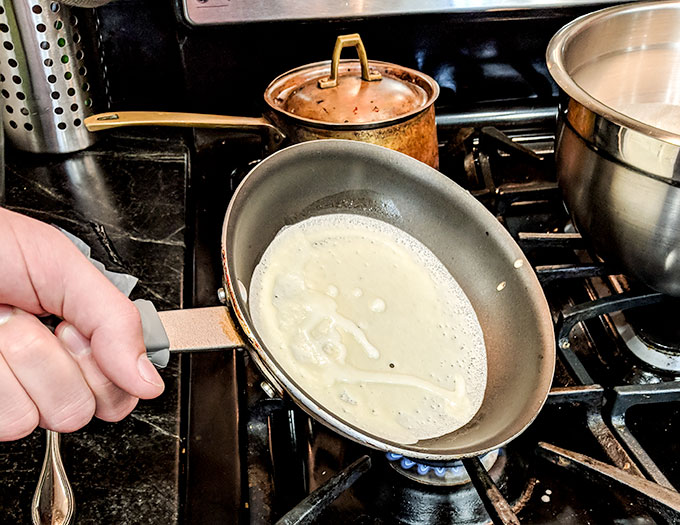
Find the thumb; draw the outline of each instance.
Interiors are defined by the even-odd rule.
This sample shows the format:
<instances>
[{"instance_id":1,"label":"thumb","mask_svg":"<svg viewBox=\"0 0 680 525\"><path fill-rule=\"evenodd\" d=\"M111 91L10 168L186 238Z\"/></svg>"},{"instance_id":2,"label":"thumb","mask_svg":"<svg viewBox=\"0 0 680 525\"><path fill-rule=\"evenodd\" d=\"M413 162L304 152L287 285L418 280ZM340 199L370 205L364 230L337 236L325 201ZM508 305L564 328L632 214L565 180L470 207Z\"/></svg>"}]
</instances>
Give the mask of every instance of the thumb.
<instances>
[{"instance_id":1,"label":"thumb","mask_svg":"<svg viewBox=\"0 0 680 525\"><path fill-rule=\"evenodd\" d=\"M121 300L115 308L111 318L106 322L100 322L94 329L90 338L92 351L96 361L102 371L111 381L122 389L136 397L147 399L160 395L164 388L163 382L155 367L149 360L143 343L141 322L138 309L121 293Z\"/></svg>"}]
</instances>

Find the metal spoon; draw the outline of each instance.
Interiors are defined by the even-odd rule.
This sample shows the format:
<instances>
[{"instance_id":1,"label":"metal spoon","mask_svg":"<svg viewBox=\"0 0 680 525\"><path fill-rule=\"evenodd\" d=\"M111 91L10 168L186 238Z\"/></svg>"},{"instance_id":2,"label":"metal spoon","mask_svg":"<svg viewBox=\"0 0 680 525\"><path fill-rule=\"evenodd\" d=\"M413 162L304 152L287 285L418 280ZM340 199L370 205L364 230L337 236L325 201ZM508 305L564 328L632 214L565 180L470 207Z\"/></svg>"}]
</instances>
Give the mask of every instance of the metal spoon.
<instances>
[{"instance_id":1,"label":"metal spoon","mask_svg":"<svg viewBox=\"0 0 680 525\"><path fill-rule=\"evenodd\" d=\"M39 479L32 503L32 521L34 525L67 525L71 523L75 512L75 504L74 495L64 469L59 449L60 437L59 433L46 430L46 452Z\"/></svg>"}]
</instances>

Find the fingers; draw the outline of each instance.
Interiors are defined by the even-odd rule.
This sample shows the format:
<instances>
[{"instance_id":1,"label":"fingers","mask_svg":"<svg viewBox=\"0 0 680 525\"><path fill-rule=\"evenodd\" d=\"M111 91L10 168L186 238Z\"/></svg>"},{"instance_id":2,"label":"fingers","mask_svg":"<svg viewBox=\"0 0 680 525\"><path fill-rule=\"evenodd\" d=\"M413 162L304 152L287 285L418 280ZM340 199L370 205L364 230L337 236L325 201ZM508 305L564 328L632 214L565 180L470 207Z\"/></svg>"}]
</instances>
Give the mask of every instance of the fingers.
<instances>
[{"instance_id":1,"label":"fingers","mask_svg":"<svg viewBox=\"0 0 680 525\"><path fill-rule=\"evenodd\" d=\"M0 305L0 353L16 381L30 399L39 414L38 423L41 427L61 432L70 432L80 428L90 421L95 411L95 399L78 366L50 331L35 317L17 308ZM24 408L30 412L30 408L21 395L16 393L16 385L10 381L7 387ZM24 431L35 421L35 417L29 414L20 426L25 425ZM3 399L2 407L6 407L10 404Z\"/></svg>"},{"instance_id":2,"label":"fingers","mask_svg":"<svg viewBox=\"0 0 680 525\"><path fill-rule=\"evenodd\" d=\"M90 340L92 352L99 368L108 379L134 397L147 399L155 397L163 391L163 382L155 369L146 357L139 315L134 305L89 262L66 237L52 227L24 216L0 208L0 262L12 271L0 273L0 303L14 304L36 314L47 311L61 317L76 327L79 332Z\"/></svg>"},{"instance_id":3,"label":"fingers","mask_svg":"<svg viewBox=\"0 0 680 525\"><path fill-rule=\"evenodd\" d=\"M46 428L63 432L75 430L88 422L93 412L90 399L93 394L96 405L94 415L106 421L120 421L136 407L137 399L115 386L101 371L94 360L88 340L71 325L62 322L56 329L59 342L33 316L1 304L0 309L0 337L3 341L0 345L0 398L3 402L0 406L0 441L19 439L33 431L38 424ZM74 378L77 382L79 371L86 384L71 392L63 392L63 387L73 385ZM26 386L19 381L5 359L6 354L20 377L29 377ZM37 367L49 370L49 377L35 373ZM63 347L68 350L71 359L77 365L74 371L68 355L64 355ZM36 349L43 350L36 357Z\"/></svg>"},{"instance_id":4,"label":"fingers","mask_svg":"<svg viewBox=\"0 0 680 525\"><path fill-rule=\"evenodd\" d=\"M0 357L0 398L2 402L0 406L0 441L9 441L22 438L31 433L39 423L39 413L33 402L15 377L1 354Z\"/></svg>"},{"instance_id":5,"label":"fingers","mask_svg":"<svg viewBox=\"0 0 680 525\"><path fill-rule=\"evenodd\" d=\"M63 322L55 329L55 334L69 352L71 356L79 366L83 376L94 396L96 404L95 416L106 421L119 421L129 414L136 406L138 399L128 394L123 390L119 388L104 375L97 364L92 353L90 343L73 325Z\"/></svg>"}]
</instances>

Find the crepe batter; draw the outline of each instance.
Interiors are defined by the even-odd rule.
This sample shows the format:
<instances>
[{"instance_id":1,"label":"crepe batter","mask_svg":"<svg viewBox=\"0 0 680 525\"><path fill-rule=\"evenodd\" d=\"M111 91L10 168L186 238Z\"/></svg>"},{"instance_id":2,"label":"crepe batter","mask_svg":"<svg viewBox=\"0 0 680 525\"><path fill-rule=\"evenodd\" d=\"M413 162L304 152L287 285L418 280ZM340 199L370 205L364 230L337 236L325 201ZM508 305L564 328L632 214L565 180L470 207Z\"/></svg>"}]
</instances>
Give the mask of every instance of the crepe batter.
<instances>
[{"instance_id":1,"label":"crepe batter","mask_svg":"<svg viewBox=\"0 0 680 525\"><path fill-rule=\"evenodd\" d=\"M353 214L330 214L311 218L282 229L268 247L254 272L249 293L249 304L254 326L262 340L279 364L308 396L349 423L374 436L397 443L406 444L452 432L470 421L482 403L487 377L486 355L482 331L472 306L460 287L441 262L421 243L401 230L379 220Z\"/></svg>"}]
</instances>

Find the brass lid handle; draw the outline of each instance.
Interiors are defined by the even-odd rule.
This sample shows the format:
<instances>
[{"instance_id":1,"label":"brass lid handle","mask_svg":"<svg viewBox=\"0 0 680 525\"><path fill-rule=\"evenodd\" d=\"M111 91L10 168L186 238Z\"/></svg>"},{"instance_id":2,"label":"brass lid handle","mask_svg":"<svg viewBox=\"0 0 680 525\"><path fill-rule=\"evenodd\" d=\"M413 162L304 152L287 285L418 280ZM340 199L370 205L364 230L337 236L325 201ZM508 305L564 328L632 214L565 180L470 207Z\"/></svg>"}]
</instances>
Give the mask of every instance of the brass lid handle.
<instances>
[{"instance_id":1,"label":"brass lid handle","mask_svg":"<svg viewBox=\"0 0 680 525\"><path fill-rule=\"evenodd\" d=\"M339 64L341 52L344 47L349 47L354 46L357 50L361 65L362 79L366 81L376 81L381 79L380 73L376 72L371 72L369 69L368 60L365 48L359 34L342 35L338 36L335 44L331 61L331 71L329 77L319 80L318 84L321 89L336 87L338 82L338 78Z\"/></svg>"}]
</instances>

